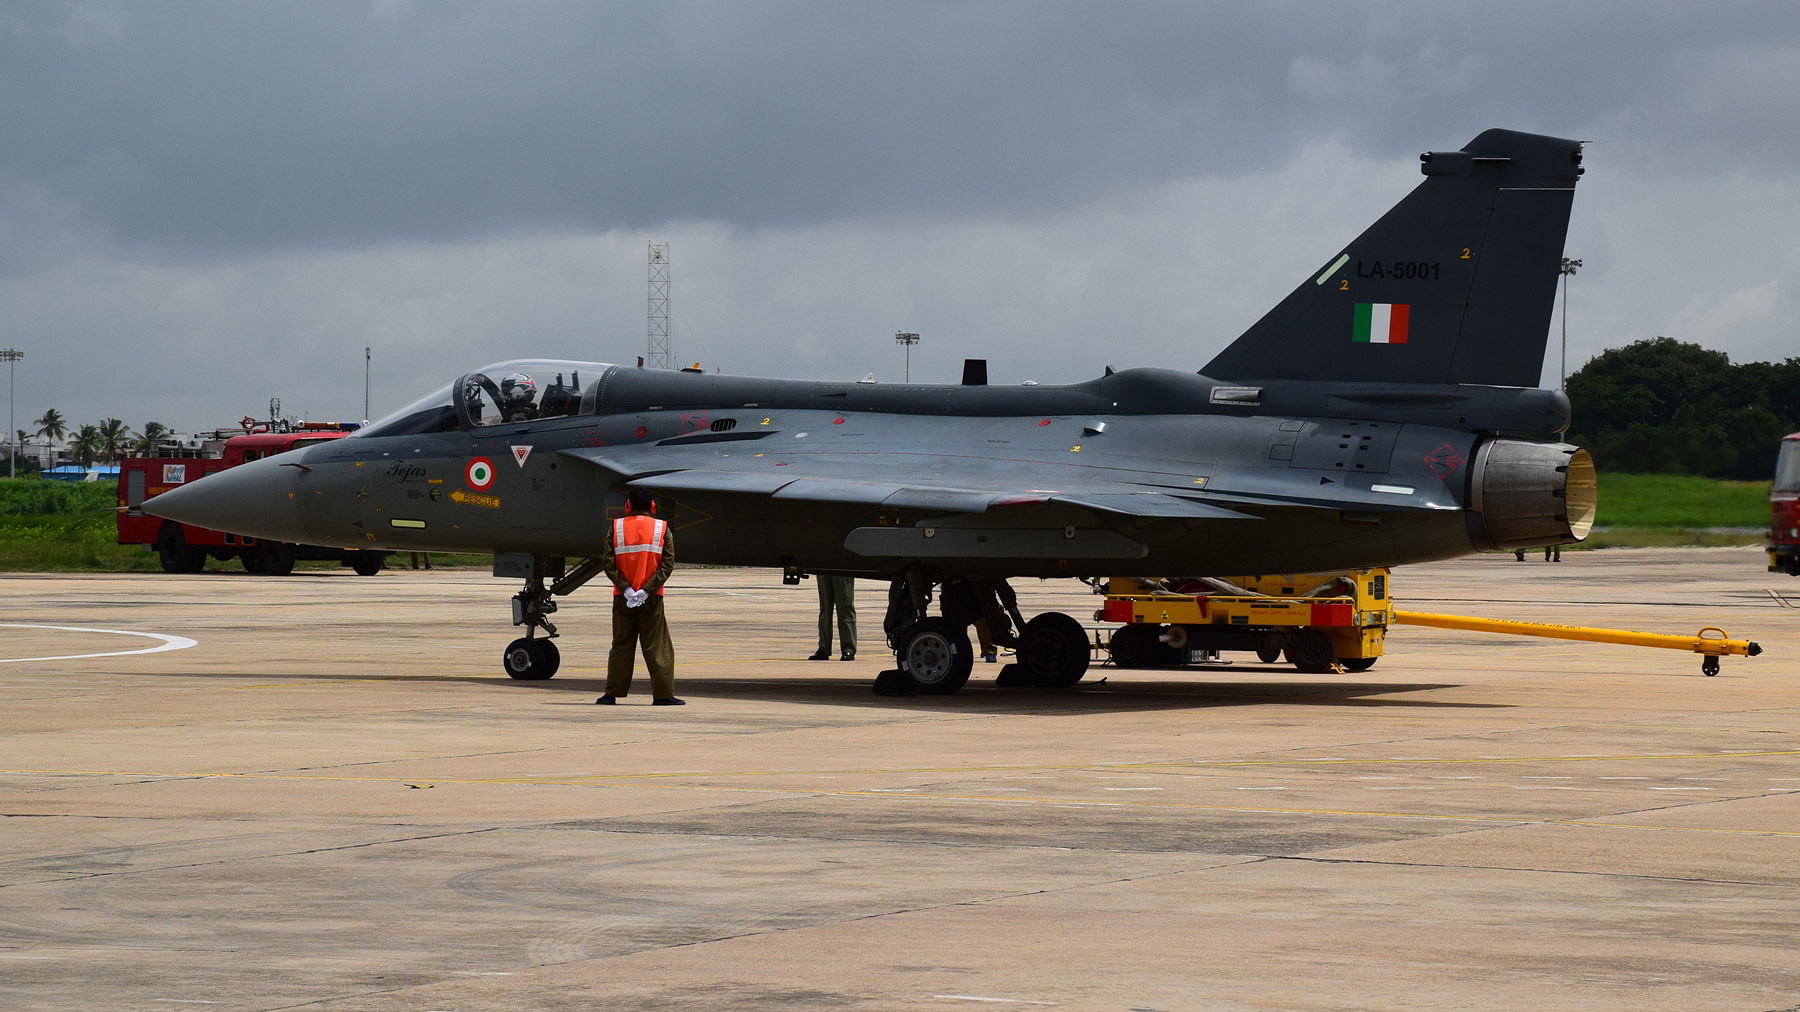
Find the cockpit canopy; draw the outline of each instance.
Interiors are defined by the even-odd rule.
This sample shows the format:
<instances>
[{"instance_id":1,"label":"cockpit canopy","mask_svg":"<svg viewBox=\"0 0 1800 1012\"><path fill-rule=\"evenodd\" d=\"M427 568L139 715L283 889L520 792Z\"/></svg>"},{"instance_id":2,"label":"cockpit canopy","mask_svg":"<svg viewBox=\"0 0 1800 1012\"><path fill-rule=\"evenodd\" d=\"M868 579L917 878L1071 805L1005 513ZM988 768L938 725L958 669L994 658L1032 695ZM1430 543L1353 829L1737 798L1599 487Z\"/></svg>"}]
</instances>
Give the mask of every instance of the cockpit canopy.
<instances>
[{"instance_id":1,"label":"cockpit canopy","mask_svg":"<svg viewBox=\"0 0 1800 1012\"><path fill-rule=\"evenodd\" d=\"M587 387L598 380L609 364L555 360L514 360L491 365L462 377L351 435L357 438L473 430L579 414Z\"/></svg>"}]
</instances>

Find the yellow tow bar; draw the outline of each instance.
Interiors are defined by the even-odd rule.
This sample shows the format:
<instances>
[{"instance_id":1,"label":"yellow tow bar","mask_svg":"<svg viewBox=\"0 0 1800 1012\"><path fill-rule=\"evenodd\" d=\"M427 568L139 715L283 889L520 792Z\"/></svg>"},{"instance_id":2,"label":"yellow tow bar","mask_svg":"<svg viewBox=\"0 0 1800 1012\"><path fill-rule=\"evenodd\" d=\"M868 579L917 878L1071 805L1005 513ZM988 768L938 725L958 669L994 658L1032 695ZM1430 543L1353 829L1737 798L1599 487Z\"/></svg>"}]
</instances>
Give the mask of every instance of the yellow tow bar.
<instances>
[{"instance_id":1,"label":"yellow tow bar","mask_svg":"<svg viewBox=\"0 0 1800 1012\"><path fill-rule=\"evenodd\" d=\"M1720 656L1758 656L1762 651L1760 645L1752 641L1728 639L1723 629L1707 627L1692 635L1657 634L1622 630L1482 618L1395 610L1391 620L1396 623L1451 629L1585 641L1684 650L1704 655L1701 672L1708 676L1718 675Z\"/></svg>"}]
</instances>

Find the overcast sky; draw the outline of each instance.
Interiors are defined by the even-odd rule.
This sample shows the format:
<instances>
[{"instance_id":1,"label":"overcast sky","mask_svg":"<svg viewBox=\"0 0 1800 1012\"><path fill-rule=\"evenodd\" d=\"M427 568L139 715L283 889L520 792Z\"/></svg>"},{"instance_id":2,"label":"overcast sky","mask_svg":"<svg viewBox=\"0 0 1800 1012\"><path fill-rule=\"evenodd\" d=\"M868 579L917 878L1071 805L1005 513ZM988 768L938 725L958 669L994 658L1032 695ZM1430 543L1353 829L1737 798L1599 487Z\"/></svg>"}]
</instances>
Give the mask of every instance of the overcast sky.
<instances>
[{"instance_id":1,"label":"overcast sky","mask_svg":"<svg viewBox=\"0 0 1800 1012\"><path fill-rule=\"evenodd\" d=\"M265 414L274 396L288 415L347 420L364 416L364 346L373 348L371 410L378 417L466 370L510 356L632 362L647 349L647 244L670 243L672 327L677 358L735 374L899 381L905 365L894 332L918 331L913 380L956 382L963 357L988 357L993 381L1077 382L1111 365L1198 368L1419 182L1418 153L1459 147L1490 126L1589 140L1566 253L1586 262L1568 289L1569 370L1602 350L1660 334L1726 351L1735 363L1800 356L1800 4L1720 2L1069 3L1065 2L558 2L54 3L0 3L0 346L20 349L15 429L54 407L76 425L111 416L194 432ZM1544 386L1557 385L1558 343L1551 337Z\"/></svg>"}]
</instances>

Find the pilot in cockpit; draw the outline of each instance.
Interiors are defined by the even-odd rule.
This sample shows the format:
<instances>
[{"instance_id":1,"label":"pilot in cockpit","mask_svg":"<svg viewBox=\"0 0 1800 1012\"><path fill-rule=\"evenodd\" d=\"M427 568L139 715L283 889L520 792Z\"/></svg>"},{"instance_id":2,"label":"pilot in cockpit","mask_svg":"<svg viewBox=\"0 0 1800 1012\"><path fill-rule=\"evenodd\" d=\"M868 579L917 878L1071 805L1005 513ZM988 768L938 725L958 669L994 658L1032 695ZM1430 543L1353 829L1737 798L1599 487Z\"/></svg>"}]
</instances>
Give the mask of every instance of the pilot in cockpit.
<instances>
[{"instance_id":1,"label":"pilot in cockpit","mask_svg":"<svg viewBox=\"0 0 1800 1012\"><path fill-rule=\"evenodd\" d=\"M526 421L536 417L537 412L536 403L537 387L535 381L523 373L512 373L504 376L500 382L500 409L506 422Z\"/></svg>"}]
</instances>

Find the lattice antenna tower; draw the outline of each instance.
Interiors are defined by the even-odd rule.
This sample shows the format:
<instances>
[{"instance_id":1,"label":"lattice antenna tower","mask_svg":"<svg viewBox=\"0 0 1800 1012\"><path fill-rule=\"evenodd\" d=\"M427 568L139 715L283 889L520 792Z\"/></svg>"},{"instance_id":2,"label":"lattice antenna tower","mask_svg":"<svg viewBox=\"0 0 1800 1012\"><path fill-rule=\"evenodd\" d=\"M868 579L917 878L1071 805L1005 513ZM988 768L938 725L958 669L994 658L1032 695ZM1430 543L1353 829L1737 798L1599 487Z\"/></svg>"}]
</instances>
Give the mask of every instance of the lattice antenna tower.
<instances>
[{"instance_id":1,"label":"lattice antenna tower","mask_svg":"<svg viewBox=\"0 0 1800 1012\"><path fill-rule=\"evenodd\" d=\"M674 369L671 344L669 298L670 279L669 243L650 243L648 249L648 338L646 367L661 369Z\"/></svg>"}]
</instances>

